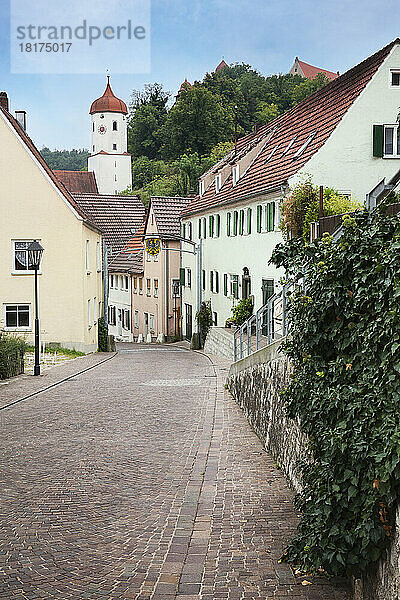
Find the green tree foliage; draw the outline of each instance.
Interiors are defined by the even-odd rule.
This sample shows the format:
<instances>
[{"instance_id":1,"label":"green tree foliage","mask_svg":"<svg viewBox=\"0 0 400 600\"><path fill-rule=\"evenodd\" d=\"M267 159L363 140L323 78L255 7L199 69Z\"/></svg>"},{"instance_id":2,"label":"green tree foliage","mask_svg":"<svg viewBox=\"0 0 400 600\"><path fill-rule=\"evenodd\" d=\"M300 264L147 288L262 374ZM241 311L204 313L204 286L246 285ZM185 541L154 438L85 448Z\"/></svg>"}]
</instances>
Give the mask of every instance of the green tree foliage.
<instances>
[{"instance_id":1,"label":"green tree foliage","mask_svg":"<svg viewBox=\"0 0 400 600\"><path fill-rule=\"evenodd\" d=\"M309 96L316 91L328 84L330 80L322 73L318 73L315 78L311 79L304 78L294 89L292 95L292 99L293 105L297 104Z\"/></svg>"},{"instance_id":2,"label":"green tree foliage","mask_svg":"<svg viewBox=\"0 0 400 600\"><path fill-rule=\"evenodd\" d=\"M234 133L234 117L232 111L224 107L220 97L201 85L195 85L190 88L182 91L177 100L170 110L165 123L160 133L163 142L162 149L163 158L173 160L186 153L196 153L201 156L208 154L217 142L232 140Z\"/></svg>"},{"instance_id":3,"label":"green tree foliage","mask_svg":"<svg viewBox=\"0 0 400 600\"><path fill-rule=\"evenodd\" d=\"M159 158L161 146L160 131L167 117L167 103L170 97L170 93L163 90L162 85L157 83L145 85L143 91L135 90L132 94L129 110L128 131L128 150L134 157L143 156L153 159Z\"/></svg>"},{"instance_id":4,"label":"green tree foliage","mask_svg":"<svg viewBox=\"0 0 400 600\"><path fill-rule=\"evenodd\" d=\"M379 209L372 214L362 210L353 217L343 217L344 234L336 244L327 233L322 240L307 245L301 238L277 247L272 258L273 264L287 268L287 279L295 288L289 300L289 337L284 347L294 369L290 384L283 393L288 415L298 421L303 431L309 436L312 461L302 465L303 490L295 502L302 515L297 532L287 550L287 560L315 573L321 566L330 574L358 574L369 571L376 561L383 557L392 538L396 509L400 495L400 428L398 415L400 392L400 331L399 327L400 273L400 220L396 217L385 217Z\"/></svg>"},{"instance_id":5,"label":"green tree foliage","mask_svg":"<svg viewBox=\"0 0 400 600\"><path fill-rule=\"evenodd\" d=\"M313 184L310 177L307 177L292 188L281 204L281 228L286 239L296 238L302 235L307 242L310 237L310 223L319 219L319 188ZM357 201L342 195L332 188L324 188L323 217L335 215L362 209L363 205Z\"/></svg>"},{"instance_id":6,"label":"green tree foliage","mask_svg":"<svg viewBox=\"0 0 400 600\"><path fill-rule=\"evenodd\" d=\"M39 151L46 162L51 169L60 170L77 170L75 171L83 170L87 165L87 159L90 154L88 150L83 149L77 150L78 149L68 150L51 150L47 147L44 147Z\"/></svg>"},{"instance_id":7,"label":"green tree foliage","mask_svg":"<svg viewBox=\"0 0 400 600\"><path fill-rule=\"evenodd\" d=\"M262 124L266 124L279 116L279 109L276 103L272 103L268 104L267 102L260 102L257 110L255 114L256 119L258 123Z\"/></svg>"}]
</instances>

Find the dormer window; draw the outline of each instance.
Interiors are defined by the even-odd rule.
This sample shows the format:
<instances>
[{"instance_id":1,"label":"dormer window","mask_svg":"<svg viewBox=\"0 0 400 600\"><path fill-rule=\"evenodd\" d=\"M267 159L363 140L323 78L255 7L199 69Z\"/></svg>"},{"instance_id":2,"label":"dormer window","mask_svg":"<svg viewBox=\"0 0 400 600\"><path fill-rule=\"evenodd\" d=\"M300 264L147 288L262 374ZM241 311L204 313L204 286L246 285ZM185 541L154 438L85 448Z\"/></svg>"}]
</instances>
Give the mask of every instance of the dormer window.
<instances>
[{"instance_id":1,"label":"dormer window","mask_svg":"<svg viewBox=\"0 0 400 600\"><path fill-rule=\"evenodd\" d=\"M317 132L316 131L311 134L308 137L304 143L296 153L294 154L293 159L294 160L298 158L304 151L316 136Z\"/></svg>"},{"instance_id":2,"label":"dormer window","mask_svg":"<svg viewBox=\"0 0 400 600\"><path fill-rule=\"evenodd\" d=\"M205 184L203 180L202 179L199 183L199 194L201 197L204 193L205 189Z\"/></svg>"},{"instance_id":3,"label":"dormer window","mask_svg":"<svg viewBox=\"0 0 400 600\"><path fill-rule=\"evenodd\" d=\"M391 70L391 86L394 87L400 87L400 69L395 69Z\"/></svg>"},{"instance_id":4,"label":"dormer window","mask_svg":"<svg viewBox=\"0 0 400 600\"><path fill-rule=\"evenodd\" d=\"M218 174L215 178L215 190L217 194L220 191L222 183L222 179L221 174Z\"/></svg>"},{"instance_id":5,"label":"dormer window","mask_svg":"<svg viewBox=\"0 0 400 600\"><path fill-rule=\"evenodd\" d=\"M240 177L240 168L239 164L238 164L234 166L232 170L232 174L233 186L237 183Z\"/></svg>"}]
</instances>

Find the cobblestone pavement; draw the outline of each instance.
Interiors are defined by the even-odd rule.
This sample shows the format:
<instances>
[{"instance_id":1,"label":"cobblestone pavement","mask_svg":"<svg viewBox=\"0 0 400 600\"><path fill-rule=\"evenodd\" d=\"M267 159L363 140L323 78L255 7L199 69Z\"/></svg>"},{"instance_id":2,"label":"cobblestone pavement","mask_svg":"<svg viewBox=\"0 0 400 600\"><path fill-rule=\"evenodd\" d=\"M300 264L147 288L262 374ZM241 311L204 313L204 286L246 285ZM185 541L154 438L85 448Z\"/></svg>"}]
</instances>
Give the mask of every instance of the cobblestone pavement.
<instances>
[{"instance_id":1,"label":"cobblestone pavement","mask_svg":"<svg viewBox=\"0 0 400 600\"><path fill-rule=\"evenodd\" d=\"M302 585L305 578L295 578L288 566L277 561L296 525L291 494L281 474L254 435L241 412L222 385L227 365L218 359L214 367L205 356L174 347L124 347L116 357L0 413L1 429L0 599L106 600L111 599L171 600L266 599L343 600L348 597L344 583L313 581L312 585ZM30 380L24 377L0 389L3 401L28 391ZM74 362L76 372L99 361L100 357ZM59 378L72 374L72 364L59 367ZM35 387L54 382L54 370Z\"/></svg>"}]
</instances>

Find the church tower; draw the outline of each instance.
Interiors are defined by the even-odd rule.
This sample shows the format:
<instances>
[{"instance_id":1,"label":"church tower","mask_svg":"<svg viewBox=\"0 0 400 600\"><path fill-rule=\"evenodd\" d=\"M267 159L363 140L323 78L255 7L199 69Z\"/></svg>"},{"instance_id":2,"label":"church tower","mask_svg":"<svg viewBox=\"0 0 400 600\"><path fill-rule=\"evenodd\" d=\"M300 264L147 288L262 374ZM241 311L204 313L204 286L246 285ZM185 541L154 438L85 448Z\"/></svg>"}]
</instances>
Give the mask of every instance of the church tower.
<instances>
[{"instance_id":1,"label":"church tower","mask_svg":"<svg viewBox=\"0 0 400 600\"><path fill-rule=\"evenodd\" d=\"M111 88L108 74L106 88L104 94L93 102L90 109L92 124L92 143L91 154L88 159L88 170L95 173L99 194L116 194L126 189L132 185L131 155L127 151L127 105L115 96Z\"/></svg>"}]
</instances>

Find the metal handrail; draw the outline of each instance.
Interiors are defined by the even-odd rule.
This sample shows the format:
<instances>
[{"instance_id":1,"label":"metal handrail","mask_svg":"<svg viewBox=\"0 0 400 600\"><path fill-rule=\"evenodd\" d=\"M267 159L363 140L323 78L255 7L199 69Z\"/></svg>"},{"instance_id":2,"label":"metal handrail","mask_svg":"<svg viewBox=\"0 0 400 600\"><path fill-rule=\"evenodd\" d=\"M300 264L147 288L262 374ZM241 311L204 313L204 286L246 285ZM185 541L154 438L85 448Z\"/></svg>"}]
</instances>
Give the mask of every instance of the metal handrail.
<instances>
[{"instance_id":1,"label":"metal handrail","mask_svg":"<svg viewBox=\"0 0 400 600\"><path fill-rule=\"evenodd\" d=\"M235 362L259 350L263 342L267 345L286 336L287 332L287 299L288 291L285 285L281 291L272 295L268 300L266 304L261 307L240 326L234 331L234 358ZM253 331L255 335L255 349L253 349Z\"/></svg>"}]
</instances>

